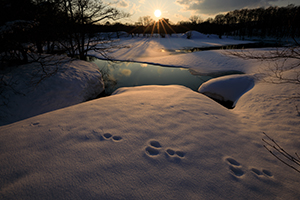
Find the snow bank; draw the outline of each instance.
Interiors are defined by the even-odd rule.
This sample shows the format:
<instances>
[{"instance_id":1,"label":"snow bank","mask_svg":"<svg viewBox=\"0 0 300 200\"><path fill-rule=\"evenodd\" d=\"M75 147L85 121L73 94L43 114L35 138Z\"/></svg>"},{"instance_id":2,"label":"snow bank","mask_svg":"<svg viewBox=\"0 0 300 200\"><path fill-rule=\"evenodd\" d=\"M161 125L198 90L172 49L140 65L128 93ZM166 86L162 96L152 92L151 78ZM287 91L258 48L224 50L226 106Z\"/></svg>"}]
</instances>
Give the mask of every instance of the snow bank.
<instances>
[{"instance_id":1,"label":"snow bank","mask_svg":"<svg viewBox=\"0 0 300 200\"><path fill-rule=\"evenodd\" d=\"M255 82L253 77L248 75L227 75L229 76L225 76L217 78L212 79L204 83L199 87L198 91L203 94L213 99L224 103L227 102L228 106L230 106L234 107L240 97L245 93L254 87L254 82Z\"/></svg>"},{"instance_id":2,"label":"snow bank","mask_svg":"<svg viewBox=\"0 0 300 200\"><path fill-rule=\"evenodd\" d=\"M178 37L187 39L189 35L191 37L188 39L194 39L198 40L199 39L203 40L204 43L206 41L204 40L208 40L212 41L212 39L215 39L220 40L219 36L217 35L211 34L209 35L201 33L197 31L193 31L192 29L192 31L188 31ZM225 39L228 40L228 38ZM229 40L231 40L230 38Z\"/></svg>"},{"instance_id":3,"label":"snow bank","mask_svg":"<svg viewBox=\"0 0 300 200\"><path fill-rule=\"evenodd\" d=\"M216 50L212 51L205 51L189 53L175 54L176 50L189 49L197 47L204 47L228 45L247 43L251 43L251 41L247 41L235 40L228 38L221 39L210 36L203 39L196 39L176 38L172 37L166 38L122 38L119 42L120 45L128 47L109 52L108 55L116 60L123 61L133 61L166 66L186 68L191 68L199 72L217 72L220 70L232 70L241 71L247 73L253 73L252 69L258 65L254 62L245 62L240 59L234 59L224 54L224 51L220 51ZM102 59L106 59L101 54L94 52L90 52L88 54ZM167 50L174 50L170 51Z\"/></svg>"},{"instance_id":4,"label":"snow bank","mask_svg":"<svg viewBox=\"0 0 300 200\"><path fill-rule=\"evenodd\" d=\"M189 35L191 37L188 39L204 39L208 38L208 35L201 33L197 31L188 31L179 37L184 38L188 38Z\"/></svg>"},{"instance_id":5,"label":"snow bank","mask_svg":"<svg viewBox=\"0 0 300 200\"><path fill-rule=\"evenodd\" d=\"M46 67L45 70L49 73L54 72L54 75L47 76L43 73L40 65L35 64L23 65L13 70L5 76L5 79L12 84L15 92L8 88L2 94L0 116L0 125L10 123L50 111L69 106L80 103L93 98L100 94L104 89L104 85L101 74L97 66L91 63L77 60L70 63ZM44 77L40 84L39 82L42 77Z\"/></svg>"},{"instance_id":6,"label":"snow bank","mask_svg":"<svg viewBox=\"0 0 300 200\"><path fill-rule=\"evenodd\" d=\"M242 123L239 115L223 107L207 97L182 86L145 86L119 89L115 95L87 102L47 113L12 124L0 127L1 138L0 173L1 199L161 199L295 199L300 196L298 178L293 176L295 172L286 168L263 148L257 129L247 124Z\"/></svg>"},{"instance_id":7,"label":"snow bank","mask_svg":"<svg viewBox=\"0 0 300 200\"><path fill-rule=\"evenodd\" d=\"M295 171L282 163L269 153L263 146L261 131L265 132L274 139L289 153L300 152L300 122L296 107L300 103L294 98L298 94L299 86L294 84L270 84L255 81L254 87L239 98L238 102L233 110L229 110L207 97L182 86L146 86L119 89L111 96L86 102L33 117L8 125L0 126L0 199L169 199L264 199L300 199L299 176ZM158 51L164 47L177 48L192 44L208 43L202 40L170 39L161 40L154 38L146 39L127 39L123 44L131 46L112 53L119 59L129 59L182 67L192 68L196 71L205 73L219 71L236 70L251 74L257 73L260 66L265 73L261 63L228 57L220 51L200 52L188 54L172 55ZM100 74L89 64L86 69L75 67L87 64L81 61L71 66L69 73L59 73L58 79L48 79L47 91L40 88L38 93L30 93L34 98L26 97L12 100L16 113L29 112L41 109L40 96L42 101L61 97L60 101L65 102L64 98L68 99L77 98L75 90L83 88L77 85L93 78L97 86ZM218 81L210 86L211 90L238 88L241 83L241 91L253 84L252 76L240 75L241 79ZM28 77L25 72L17 76L24 82ZM242 93L234 93L225 98L234 99ZM57 84L57 80L65 80L69 84ZM90 75L81 75L89 69ZM52 91L49 84L57 87ZM231 41L222 39L218 43ZM50 91L54 95L43 95ZM52 104L45 102L45 108ZM262 52L267 50L261 49L254 51ZM61 89L66 86L70 87L66 90Z\"/></svg>"}]
</instances>

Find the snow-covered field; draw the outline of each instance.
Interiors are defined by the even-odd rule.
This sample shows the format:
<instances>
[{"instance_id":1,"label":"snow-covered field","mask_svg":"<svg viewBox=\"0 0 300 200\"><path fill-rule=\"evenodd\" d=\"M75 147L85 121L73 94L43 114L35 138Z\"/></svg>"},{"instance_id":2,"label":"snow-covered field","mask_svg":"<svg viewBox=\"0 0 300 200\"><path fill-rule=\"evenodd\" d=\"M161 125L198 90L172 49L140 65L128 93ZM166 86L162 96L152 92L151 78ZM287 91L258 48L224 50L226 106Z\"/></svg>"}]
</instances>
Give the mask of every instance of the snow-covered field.
<instances>
[{"instance_id":1,"label":"snow-covered field","mask_svg":"<svg viewBox=\"0 0 300 200\"><path fill-rule=\"evenodd\" d=\"M191 40L175 38L122 38L120 43L131 47L113 52L111 55L120 60L129 60L173 66L190 68L199 73L206 73L230 70L244 71L247 75L236 75L209 81L202 90L227 92L222 95L230 94L225 99L237 100L235 109L229 110L207 97L182 86L173 85L167 86L145 86L119 89L111 96L82 103L50 112L0 127L0 199L300 199L300 174L280 162L263 147L264 132L277 141L284 149L292 154L300 151L300 118L295 107L300 104L294 99L283 100L298 93L299 86L291 84L270 84L253 77L264 77L268 67L259 62L242 60L225 55L222 51L207 51L184 54L172 54L168 52L161 52L161 49L175 49L203 44L239 43L245 41L211 38L196 38ZM27 111L27 104L20 101L18 109ZM260 49L255 52L265 52L270 49ZM91 70L86 74L94 74L99 72ZM54 87L55 79L48 83ZM81 76L79 71L74 76ZM240 97L241 93L250 90ZM231 90L241 88L235 92ZM87 82L88 78L81 81Z\"/></svg>"}]
</instances>

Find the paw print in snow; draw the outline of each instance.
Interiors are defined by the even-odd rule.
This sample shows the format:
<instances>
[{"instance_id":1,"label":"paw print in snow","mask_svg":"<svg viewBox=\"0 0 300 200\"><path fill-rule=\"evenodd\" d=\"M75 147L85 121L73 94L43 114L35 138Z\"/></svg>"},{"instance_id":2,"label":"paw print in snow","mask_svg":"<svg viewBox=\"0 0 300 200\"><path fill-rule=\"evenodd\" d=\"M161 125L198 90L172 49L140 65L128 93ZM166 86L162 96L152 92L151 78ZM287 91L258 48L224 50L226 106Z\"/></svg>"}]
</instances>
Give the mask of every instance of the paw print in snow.
<instances>
[{"instance_id":1,"label":"paw print in snow","mask_svg":"<svg viewBox=\"0 0 300 200\"><path fill-rule=\"evenodd\" d=\"M122 140L122 137L120 136L113 136L113 135L109 133L105 133L104 132L103 137L105 140L110 140L110 139L115 142L118 142Z\"/></svg>"},{"instance_id":2,"label":"paw print in snow","mask_svg":"<svg viewBox=\"0 0 300 200\"><path fill-rule=\"evenodd\" d=\"M146 154L150 156L155 156L159 154L160 152L161 145L160 144L158 141L150 141L149 146L147 146L145 150L146 150Z\"/></svg>"},{"instance_id":3,"label":"paw print in snow","mask_svg":"<svg viewBox=\"0 0 300 200\"><path fill-rule=\"evenodd\" d=\"M160 143L157 141L153 140L151 141L150 141L148 146L145 149L145 151L146 155L147 155L153 158L153 157L157 157L160 153L162 149L162 147ZM176 150L170 149L172 148L167 148L165 151L166 158L170 161L174 161L177 162L181 161L182 158L184 158L186 153L182 151Z\"/></svg>"},{"instance_id":4,"label":"paw print in snow","mask_svg":"<svg viewBox=\"0 0 300 200\"><path fill-rule=\"evenodd\" d=\"M229 165L229 169L230 169L234 176L238 178L243 176L244 174L244 170L243 172L242 167L240 163L234 159L232 158L227 158L226 160Z\"/></svg>"},{"instance_id":5,"label":"paw print in snow","mask_svg":"<svg viewBox=\"0 0 300 200\"><path fill-rule=\"evenodd\" d=\"M269 177L269 178L273 177L273 174L269 171L264 169L260 171L259 169L255 168L251 168L251 170L255 176L256 175L258 177Z\"/></svg>"}]
</instances>

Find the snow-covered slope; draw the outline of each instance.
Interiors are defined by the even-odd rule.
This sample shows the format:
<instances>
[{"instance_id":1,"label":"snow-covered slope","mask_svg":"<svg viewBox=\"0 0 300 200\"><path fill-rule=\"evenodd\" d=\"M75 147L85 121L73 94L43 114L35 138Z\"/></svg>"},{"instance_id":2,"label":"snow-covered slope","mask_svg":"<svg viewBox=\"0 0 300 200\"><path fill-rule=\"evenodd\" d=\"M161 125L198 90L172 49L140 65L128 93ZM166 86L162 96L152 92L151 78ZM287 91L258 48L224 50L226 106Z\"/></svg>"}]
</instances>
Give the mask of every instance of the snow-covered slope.
<instances>
[{"instance_id":1,"label":"snow-covered slope","mask_svg":"<svg viewBox=\"0 0 300 200\"><path fill-rule=\"evenodd\" d=\"M258 132L241 122L238 115L228 110L206 97L181 86L146 86L142 87L120 89L116 95L91 101L45 114L10 125L0 127L1 137L1 199L155 199L296 199L299 195L297 179L294 172L283 166L274 166L277 162L262 146L261 142L257 138Z\"/></svg>"},{"instance_id":2,"label":"snow-covered slope","mask_svg":"<svg viewBox=\"0 0 300 200\"><path fill-rule=\"evenodd\" d=\"M55 72L53 75L47 76L41 71L41 66L32 64L24 65L17 68L4 77L11 82L15 91L13 91L9 88L4 90L1 97L0 118L0 125L10 123L30 117L47 112L68 106L80 103L90 99L94 98L104 90L104 86L101 73L96 65L90 63L77 60L72 62L58 65L46 67L48 74ZM8 105L3 106L3 102ZM43 76L44 78L40 81Z\"/></svg>"},{"instance_id":3,"label":"snow-covered slope","mask_svg":"<svg viewBox=\"0 0 300 200\"><path fill-rule=\"evenodd\" d=\"M291 84L271 84L255 80L255 86L239 98L234 109L230 111L207 97L182 86L145 86L119 89L111 96L86 102L40 115L0 127L0 199L173 199L300 199L299 174L291 168L282 163L268 152L263 146L264 131L274 139L289 153L300 152L300 119L296 107L300 103L296 99L290 98L298 94L299 86ZM231 58L220 51L198 52L189 54L156 56L156 49L146 45L142 39L135 39L137 46L116 52L115 55L131 56L138 60L192 68L199 73L207 73L228 70L239 70L248 74L240 77L264 77L266 69L261 63ZM148 43L161 46L169 40L175 45L177 39L167 39L160 43L154 38ZM75 80L81 76L82 70L72 76ZM246 78L238 83L253 83ZM224 78L224 84L230 83L231 78ZM20 104L20 109L28 109ZM223 88L214 85L213 89ZM268 51L262 49L256 52ZM93 70L88 73L94 74Z\"/></svg>"}]
</instances>

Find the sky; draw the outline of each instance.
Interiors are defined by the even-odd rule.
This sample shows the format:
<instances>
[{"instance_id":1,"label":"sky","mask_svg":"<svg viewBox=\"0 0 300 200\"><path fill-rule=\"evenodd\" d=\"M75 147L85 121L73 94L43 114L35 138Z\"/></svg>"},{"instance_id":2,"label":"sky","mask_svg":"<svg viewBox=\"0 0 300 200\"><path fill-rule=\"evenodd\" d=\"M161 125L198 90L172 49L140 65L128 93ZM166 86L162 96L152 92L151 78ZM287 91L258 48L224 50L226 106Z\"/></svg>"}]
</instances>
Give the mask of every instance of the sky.
<instances>
[{"instance_id":1,"label":"sky","mask_svg":"<svg viewBox=\"0 0 300 200\"><path fill-rule=\"evenodd\" d=\"M266 7L273 6L286 6L290 4L300 5L300 0L246 0L248 1L240 0L106 0L106 2L110 2L112 6L131 14L131 17L121 20L122 23L133 23L137 22L139 17L144 16L151 16L154 20L158 19L154 16L154 11L158 9L161 10L162 14L161 17L169 19L171 22L176 23L180 21L188 21L191 15L198 15L204 20L210 17L214 18L213 17L218 14L223 13L237 9L248 8Z\"/></svg>"}]
</instances>

